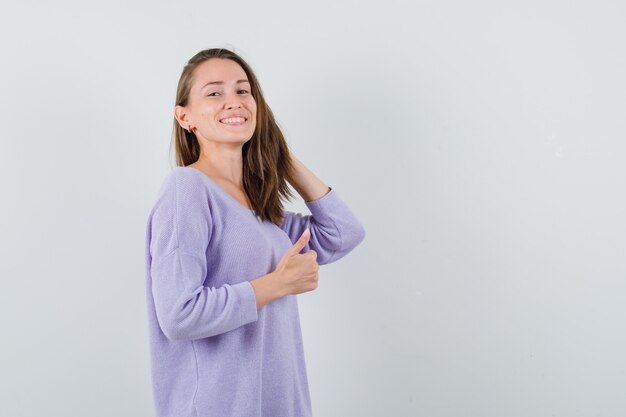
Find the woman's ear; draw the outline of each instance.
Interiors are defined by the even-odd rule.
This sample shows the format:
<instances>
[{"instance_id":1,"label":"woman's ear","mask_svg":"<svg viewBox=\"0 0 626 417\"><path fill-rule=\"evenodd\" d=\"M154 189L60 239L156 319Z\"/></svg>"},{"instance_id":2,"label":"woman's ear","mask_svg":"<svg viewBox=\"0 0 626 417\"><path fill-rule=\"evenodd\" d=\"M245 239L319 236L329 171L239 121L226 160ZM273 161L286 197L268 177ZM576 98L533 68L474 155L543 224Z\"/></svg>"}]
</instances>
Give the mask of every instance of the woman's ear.
<instances>
[{"instance_id":1,"label":"woman's ear","mask_svg":"<svg viewBox=\"0 0 626 417\"><path fill-rule=\"evenodd\" d=\"M190 125L190 121L188 119L187 109L185 107L178 105L176 105L174 111L174 116L178 122L181 127L186 130L189 129Z\"/></svg>"}]
</instances>

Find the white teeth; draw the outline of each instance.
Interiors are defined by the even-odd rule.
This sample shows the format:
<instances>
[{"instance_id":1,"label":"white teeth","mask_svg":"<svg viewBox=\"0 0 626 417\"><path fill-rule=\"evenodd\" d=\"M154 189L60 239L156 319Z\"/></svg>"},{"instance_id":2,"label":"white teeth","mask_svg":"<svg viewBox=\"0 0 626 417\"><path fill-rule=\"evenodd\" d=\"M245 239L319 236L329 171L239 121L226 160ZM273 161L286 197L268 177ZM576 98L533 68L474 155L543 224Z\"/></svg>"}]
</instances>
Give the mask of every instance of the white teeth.
<instances>
[{"instance_id":1,"label":"white teeth","mask_svg":"<svg viewBox=\"0 0 626 417\"><path fill-rule=\"evenodd\" d=\"M245 122L245 118L236 117L234 118L229 118L220 120L220 122L227 124Z\"/></svg>"}]
</instances>

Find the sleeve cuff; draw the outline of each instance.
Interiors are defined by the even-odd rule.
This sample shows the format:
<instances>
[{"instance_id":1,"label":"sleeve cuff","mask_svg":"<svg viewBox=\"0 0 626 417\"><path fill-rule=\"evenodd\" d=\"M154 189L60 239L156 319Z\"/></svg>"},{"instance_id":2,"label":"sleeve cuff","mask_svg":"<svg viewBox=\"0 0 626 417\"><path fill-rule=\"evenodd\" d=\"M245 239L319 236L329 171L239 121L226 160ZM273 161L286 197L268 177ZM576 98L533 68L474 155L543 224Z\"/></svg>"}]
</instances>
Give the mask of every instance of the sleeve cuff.
<instances>
[{"instance_id":1,"label":"sleeve cuff","mask_svg":"<svg viewBox=\"0 0 626 417\"><path fill-rule=\"evenodd\" d=\"M335 190L334 190L329 186L329 191L325 195L318 199L313 201L305 202L305 204L308 208L313 216L318 220L322 220L330 218L330 213L332 213L334 209L341 205L341 201Z\"/></svg>"},{"instance_id":2,"label":"sleeve cuff","mask_svg":"<svg viewBox=\"0 0 626 417\"><path fill-rule=\"evenodd\" d=\"M240 301L239 311L241 312L241 319L244 324L250 323L258 320L258 311L256 305L256 296L253 287L249 281L245 281L231 285L232 289L238 294Z\"/></svg>"}]
</instances>

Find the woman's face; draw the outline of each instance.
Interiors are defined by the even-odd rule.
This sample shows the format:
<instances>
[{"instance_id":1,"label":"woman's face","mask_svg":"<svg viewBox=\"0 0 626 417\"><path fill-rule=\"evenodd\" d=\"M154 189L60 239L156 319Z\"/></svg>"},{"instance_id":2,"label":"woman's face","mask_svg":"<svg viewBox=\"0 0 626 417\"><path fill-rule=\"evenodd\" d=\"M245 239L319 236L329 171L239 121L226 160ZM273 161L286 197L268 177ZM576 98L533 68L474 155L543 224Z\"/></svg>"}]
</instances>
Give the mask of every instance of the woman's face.
<instances>
[{"instance_id":1,"label":"woman's face","mask_svg":"<svg viewBox=\"0 0 626 417\"><path fill-rule=\"evenodd\" d=\"M196 136L200 139L220 142L245 143L252 137L256 126L256 116L257 110L256 103L251 93L251 87L245 72L239 64L229 59L213 58L204 62L197 67L194 76L194 83L191 88L188 106L181 110L177 107L176 112L179 123L183 115L184 121L180 124L185 128L191 125ZM235 118L242 115L245 120Z\"/></svg>"}]
</instances>

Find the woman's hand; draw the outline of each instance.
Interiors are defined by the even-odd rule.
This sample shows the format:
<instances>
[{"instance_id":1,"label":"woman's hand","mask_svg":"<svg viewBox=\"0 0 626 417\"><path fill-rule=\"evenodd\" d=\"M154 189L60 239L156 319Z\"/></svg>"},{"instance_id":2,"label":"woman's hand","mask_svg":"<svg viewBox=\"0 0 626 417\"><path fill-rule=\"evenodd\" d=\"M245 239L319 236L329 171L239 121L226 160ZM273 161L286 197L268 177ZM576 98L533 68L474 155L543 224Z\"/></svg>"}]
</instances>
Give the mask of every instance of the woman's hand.
<instances>
[{"instance_id":1,"label":"woman's hand","mask_svg":"<svg viewBox=\"0 0 626 417\"><path fill-rule=\"evenodd\" d=\"M307 228L297 242L290 248L285 253L274 271L263 276L250 281L254 292L258 309L286 295L299 294L305 292L311 291L317 288L319 266L316 260L317 254L313 249L304 254L298 254L306 245L310 238L310 232Z\"/></svg>"},{"instance_id":2,"label":"woman's hand","mask_svg":"<svg viewBox=\"0 0 626 417\"><path fill-rule=\"evenodd\" d=\"M275 269L273 273L287 294L298 294L314 290L318 287L318 276L319 266L316 260L318 255L313 249L303 254L298 253L307 245L310 239L310 230L307 228L295 244L286 251Z\"/></svg>"}]
</instances>

